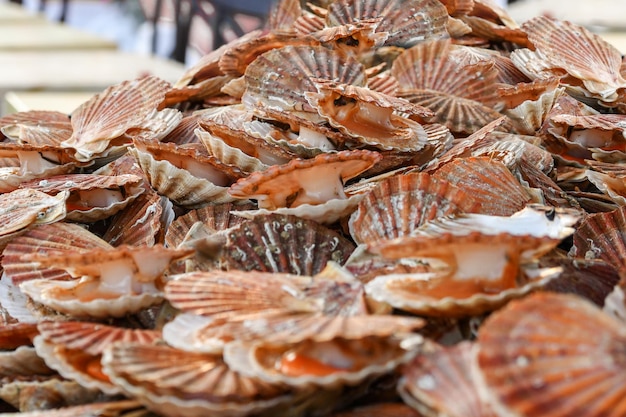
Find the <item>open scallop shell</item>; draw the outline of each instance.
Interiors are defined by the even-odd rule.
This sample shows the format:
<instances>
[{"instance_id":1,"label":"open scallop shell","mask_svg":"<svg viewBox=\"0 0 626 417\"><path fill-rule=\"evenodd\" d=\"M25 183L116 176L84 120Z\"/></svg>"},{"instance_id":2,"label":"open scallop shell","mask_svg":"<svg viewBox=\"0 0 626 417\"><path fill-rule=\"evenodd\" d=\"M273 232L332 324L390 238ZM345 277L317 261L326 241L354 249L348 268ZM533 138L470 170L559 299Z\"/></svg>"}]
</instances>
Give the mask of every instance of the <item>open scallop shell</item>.
<instances>
[{"instance_id":1,"label":"open scallop shell","mask_svg":"<svg viewBox=\"0 0 626 417\"><path fill-rule=\"evenodd\" d=\"M410 47L416 43L431 39L435 39L447 36L446 26L448 14L445 8L439 1L427 0L414 0L402 2L398 0L362 0L356 1L341 0L332 2L328 8L328 14L326 18L327 26L333 26L349 24L367 19L378 18L382 19L376 30L380 32L387 32L389 35L384 44Z\"/></svg>"},{"instance_id":2,"label":"open scallop shell","mask_svg":"<svg viewBox=\"0 0 626 417\"><path fill-rule=\"evenodd\" d=\"M39 278L69 280L70 276L64 269L43 267L36 262L22 258L23 255L37 253L43 256L58 256L97 248L104 249L111 249L109 244L83 227L75 224L59 222L47 225L38 226L13 239L7 246L3 254L2 265L4 269L5 278L17 284L27 280Z\"/></svg>"},{"instance_id":3,"label":"open scallop shell","mask_svg":"<svg viewBox=\"0 0 626 417\"><path fill-rule=\"evenodd\" d=\"M346 198L343 185L346 181L357 176L371 167L382 158L377 152L363 150L343 151L331 154L321 154L312 159L306 160L297 159L283 165L273 166L262 172L254 173L247 177L239 180L229 188L229 194L236 198L250 198L258 200L259 208L272 210L283 207L293 208L305 204L322 204L330 200Z\"/></svg>"},{"instance_id":4,"label":"open scallop shell","mask_svg":"<svg viewBox=\"0 0 626 417\"><path fill-rule=\"evenodd\" d=\"M396 150L400 152L415 152L420 150L425 146L427 135L423 127L410 116L421 120L430 118L434 114L423 107L412 104L404 99L391 96L371 90L365 87L360 87L325 81L316 82L318 93L305 93L306 98L331 125L363 145L369 145L386 150ZM405 114L409 117L403 117L393 112L400 112Z\"/></svg>"},{"instance_id":5,"label":"open scallop shell","mask_svg":"<svg viewBox=\"0 0 626 417\"><path fill-rule=\"evenodd\" d=\"M134 397L148 408L167 416L180 416L199 417L208 415L244 416L288 405L295 398L293 390L247 377L230 370L219 355L187 352L166 346L155 346L122 343L113 346L105 351L103 358L103 369L115 384L121 387L127 395Z\"/></svg>"},{"instance_id":6,"label":"open scallop shell","mask_svg":"<svg viewBox=\"0 0 626 417\"><path fill-rule=\"evenodd\" d=\"M161 289L163 285L163 275L171 262L182 257L189 255L192 251L183 249L168 249L161 246L141 247L120 246L112 249L97 249L75 254L66 254L54 257L49 256L43 257L34 254L29 257L44 266L62 268L79 278L68 281L58 281L41 279L28 281L21 284L22 291L38 302L54 309L74 316L115 317L138 311L161 300Z\"/></svg>"},{"instance_id":7,"label":"open scallop shell","mask_svg":"<svg viewBox=\"0 0 626 417\"><path fill-rule=\"evenodd\" d=\"M128 151L133 155L148 177L152 185L156 190L160 194L164 195L177 204L190 208L194 208L212 203L220 203L234 201L234 199L228 195L228 187L218 186L208 180L191 175L188 171L178 168L168 161L155 159L150 153L141 151L133 148Z\"/></svg>"},{"instance_id":8,"label":"open scallop shell","mask_svg":"<svg viewBox=\"0 0 626 417\"><path fill-rule=\"evenodd\" d=\"M63 141L69 138L72 133L72 128L69 115L59 112L53 111L31 110L33 111L20 112L4 116L0 120L0 132L20 144L25 144L44 147L51 146L57 146Z\"/></svg>"},{"instance_id":9,"label":"open scallop shell","mask_svg":"<svg viewBox=\"0 0 626 417\"><path fill-rule=\"evenodd\" d=\"M354 244L336 232L314 221L287 215L270 214L258 216L243 223L228 233L228 240L223 250L225 262L230 269L254 270L266 272L280 272L301 275L313 276L324 269L328 261L334 261L341 265L346 261L354 249Z\"/></svg>"},{"instance_id":10,"label":"open scallop shell","mask_svg":"<svg viewBox=\"0 0 626 417\"><path fill-rule=\"evenodd\" d=\"M623 363L617 358L626 340L623 324L604 313L592 304L577 296L551 293L538 293L513 303L488 318L480 329L478 337L478 365L490 399L499 415L524 413L529 416L550 414L557 416L610 414L626 407Z\"/></svg>"},{"instance_id":11,"label":"open scallop shell","mask_svg":"<svg viewBox=\"0 0 626 417\"><path fill-rule=\"evenodd\" d=\"M0 238L5 238L18 231L23 230L33 225L52 223L63 219L66 215L65 202L68 197L68 192L60 192L55 197L36 190L28 189L19 189L8 193L3 193L0 198Z\"/></svg>"},{"instance_id":12,"label":"open scallop shell","mask_svg":"<svg viewBox=\"0 0 626 417\"><path fill-rule=\"evenodd\" d=\"M355 85L365 85L365 75L363 66L351 57L347 57L340 53L321 46L287 46L282 48L270 50L259 57L247 67L245 74L246 88L242 101L249 109L271 107L281 110L305 113L315 120L322 121L315 110L308 103L304 97L304 92L317 92L312 78L325 79ZM279 68L280 72L275 71Z\"/></svg>"},{"instance_id":13,"label":"open scallop shell","mask_svg":"<svg viewBox=\"0 0 626 417\"><path fill-rule=\"evenodd\" d=\"M32 341L37 334L38 336L37 324L33 323L11 322L13 323L2 323L0 330L0 349L5 350L10 350L15 349L21 346L28 346L32 345Z\"/></svg>"},{"instance_id":14,"label":"open scallop shell","mask_svg":"<svg viewBox=\"0 0 626 417\"><path fill-rule=\"evenodd\" d=\"M443 415L451 417L495 417L496 415L489 405L481 396L476 383L473 367L474 355L473 345L468 342L462 342L451 347L445 347L432 344L403 368L403 376L398 385L398 390L404 401L425 416L434 416ZM454 397L454 401L449 400Z\"/></svg>"},{"instance_id":15,"label":"open scallop shell","mask_svg":"<svg viewBox=\"0 0 626 417\"><path fill-rule=\"evenodd\" d=\"M59 407L70 407L98 400L101 395L100 391L86 389L76 382L61 379L57 376L28 379L24 380L16 379L10 382L3 383L0 387L0 399L10 404L20 411L16 416L46 417L50 416L55 417ZM72 417L80 416L80 414L72 414Z\"/></svg>"},{"instance_id":16,"label":"open scallop shell","mask_svg":"<svg viewBox=\"0 0 626 417\"><path fill-rule=\"evenodd\" d=\"M166 91L170 87L169 83L154 76L148 76L130 81L126 81L108 88L83 104L73 111L71 120L73 131L72 136L60 144L64 147L75 149L75 158L81 161L90 160L105 151L112 140L120 136L130 129L142 126L146 119L158 106L165 97Z\"/></svg>"},{"instance_id":17,"label":"open scallop shell","mask_svg":"<svg viewBox=\"0 0 626 417\"><path fill-rule=\"evenodd\" d=\"M422 250L410 250L411 244L421 239L408 237L394 240L392 244L405 247L392 254L390 250L381 249L385 256L397 258L400 252L405 253L404 257L415 257L440 259L446 264L433 272L419 273L395 273L388 275L380 275L367 283L365 289L368 296L377 302L386 303L396 308L422 315L453 317L481 314L499 308L513 298L518 298L544 286L560 274L561 268L534 269L521 266L520 259L522 253L538 246L548 249L556 246L560 240L528 236L517 236L505 233L488 237L477 232L469 235L452 237L449 233L435 239L426 239L420 244Z\"/></svg>"},{"instance_id":18,"label":"open scallop shell","mask_svg":"<svg viewBox=\"0 0 626 417\"><path fill-rule=\"evenodd\" d=\"M567 21L562 21L544 16L538 16L526 22L522 26L532 44L546 56L548 64L554 67L563 69L573 76L583 81L584 86L592 93L596 94L605 101L614 101L617 97L616 90L626 87L626 80L621 76L620 71L622 61L620 52L605 40L583 27Z\"/></svg>"},{"instance_id":19,"label":"open scallop shell","mask_svg":"<svg viewBox=\"0 0 626 417\"><path fill-rule=\"evenodd\" d=\"M72 221L89 222L97 221L111 216L131 204L144 190L141 186L142 178L131 174L124 174L112 176L89 174L68 174L44 179L25 182L21 184L20 188L34 189L51 195L55 195L66 190L69 194L66 200L67 219Z\"/></svg>"},{"instance_id":20,"label":"open scallop shell","mask_svg":"<svg viewBox=\"0 0 626 417\"><path fill-rule=\"evenodd\" d=\"M425 173L417 174L396 175L380 182L361 201L356 212L351 215L349 223L350 233L357 243L368 243L383 239L390 239L410 234L415 229L427 221L443 216L450 215L460 212L473 212L478 205L471 195L443 180L436 179Z\"/></svg>"},{"instance_id":21,"label":"open scallop shell","mask_svg":"<svg viewBox=\"0 0 626 417\"><path fill-rule=\"evenodd\" d=\"M91 389L97 389L109 395L120 394L121 390L113 384L102 371L100 360L105 348L115 342L134 342L146 344L151 344L160 339L160 332L149 330L136 330L113 327L96 323L76 322L41 322L38 327L41 334L35 339L35 345L38 355L45 360L46 364L66 378L79 382L82 386Z\"/></svg>"},{"instance_id":22,"label":"open scallop shell","mask_svg":"<svg viewBox=\"0 0 626 417\"><path fill-rule=\"evenodd\" d=\"M285 383L291 386L302 387L313 385L327 388L358 384L369 378L393 371L396 367L412 358L418 352L417 345L423 341L421 337L411 333L412 329L421 327L423 323L422 319L392 316L375 315L342 317L312 316L300 319L277 319L262 323L258 321L250 322L248 329L260 328L262 334L266 334L265 339L247 342L238 341L230 343L224 347L224 360L233 369L245 374L273 383ZM275 338L269 339L271 333L275 334Z\"/></svg>"},{"instance_id":23,"label":"open scallop shell","mask_svg":"<svg viewBox=\"0 0 626 417\"><path fill-rule=\"evenodd\" d=\"M471 195L477 200L479 200L480 208L478 212L486 214L506 216L521 210L531 200L531 196L521 185L504 164L489 157L471 157L469 158L458 158L444 165L433 174L435 178L445 180Z\"/></svg>"}]
</instances>

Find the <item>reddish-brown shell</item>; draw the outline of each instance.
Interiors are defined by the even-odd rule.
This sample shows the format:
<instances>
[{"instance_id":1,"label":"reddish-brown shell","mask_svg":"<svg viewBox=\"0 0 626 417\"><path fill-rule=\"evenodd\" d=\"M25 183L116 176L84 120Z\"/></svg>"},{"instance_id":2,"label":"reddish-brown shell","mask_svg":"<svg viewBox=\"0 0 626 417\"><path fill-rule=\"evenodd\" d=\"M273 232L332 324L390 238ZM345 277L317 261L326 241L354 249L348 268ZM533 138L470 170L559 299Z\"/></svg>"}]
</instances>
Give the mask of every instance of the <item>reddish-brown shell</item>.
<instances>
[{"instance_id":1,"label":"reddish-brown shell","mask_svg":"<svg viewBox=\"0 0 626 417\"><path fill-rule=\"evenodd\" d=\"M489 157L470 157L468 158L457 158L439 168L434 174L435 178L445 180L468 193L478 200L480 205L479 213L505 216L510 215L522 209L531 200L531 196L521 185L506 166L500 162Z\"/></svg>"},{"instance_id":2,"label":"reddish-brown shell","mask_svg":"<svg viewBox=\"0 0 626 417\"><path fill-rule=\"evenodd\" d=\"M477 361L488 395L499 415L506 413L523 414L528 416L617 415L623 414L626 407L624 363L621 356L626 342L626 333L622 323L604 313L592 304L577 296L548 293L537 293L517 302L513 302L488 318L479 331Z\"/></svg>"},{"instance_id":3,"label":"reddish-brown shell","mask_svg":"<svg viewBox=\"0 0 626 417\"><path fill-rule=\"evenodd\" d=\"M123 82L108 88L83 104L73 111L71 120L73 131L72 136L61 143L62 146L75 149L75 158L82 161L90 160L107 149L111 140L120 136L130 129L140 127L152 112L155 111L165 96L166 91L170 87L169 83L154 76L148 76L134 80Z\"/></svg>"},{"instance_id":4,"label":"reddish-brown shell","mask_svg":"<svg viewBox=\"0 0 626 417\"><path fill-rule=\"evenodd\" d=\"M380 160L381 156L376 152L364 150L354 150L328 154L321 154L310 160L295 159L284 165L273 166L262 172L256 172L245 178L239 180L229 188L229 194L236 198L252 198L258 200L260 208L276 209L282 207L296 207L303 204L322 204L332 199L345 199L343 184L350 179L367 170Z\"/></svg>"},{"instance_id":5,"label":"reddish-brown shell","mask_svg":"<svg viewBox=\"0 0 626 417\"><path fill-rule=\"evenodd\" d=\"M414 358L409 364L405 365L402 372L403 376L398 385L398 390L404 401L426 416L434 416L443 415L451 417L496 417L495 413L480 394L473 367L474 357L474 346L470 342L464 341L453 346L447 347L432 344L426 347L422 353Z\"/></svg>"},{"instance_id":6,"label":"reddish-brown shell","mask_svg":"<svg viewBox=\"0 0 626 417\"><path fill-rule=\"evenodd\" d=\"M439 38L447 36L446 26L448 14L445 8L438 0L413 0L409 1L391 0L361 0L355 1L345 0L333 1L328 8L328 14L326 18L328 26L343 25L367 19L382 18L382 22L377 27L377 32L389 32L385 45L393 45L408 47L425 40Z\"/></svg>"},{"instance_id":7,"label":"reddish-brown shell","mask_svg":"<svg viewBox=\"0 0 626 417\"><path fill-rule=\"evenodd\" d=\"M314 221L302 219L294 216L272 214L258 216L243 223L228 233L228 240L223 249L225 261L229 268L236 269L289 273L299 275L313 276L323 270L329 260L343 265L354 249L354 244L338 233Z\"/></svg>"},{"instance_id":8,"label":"reddish-brown shell","mask_svg":"<svg viewBox=\"0 0 626 417\"><path fill-rule=\"evenodd\" d=\"M408 235L415 229L427 221L443 216L450 215L460 212L472 212L477 210L479 204L471 195L443 180L439 180L425 173L415 174L396 175L380 182L360 202L357 210L350 218L349 225L351 234L357 243L369 243L384 239L391 239L402 236Z\"/></svg>"}]
</instances>

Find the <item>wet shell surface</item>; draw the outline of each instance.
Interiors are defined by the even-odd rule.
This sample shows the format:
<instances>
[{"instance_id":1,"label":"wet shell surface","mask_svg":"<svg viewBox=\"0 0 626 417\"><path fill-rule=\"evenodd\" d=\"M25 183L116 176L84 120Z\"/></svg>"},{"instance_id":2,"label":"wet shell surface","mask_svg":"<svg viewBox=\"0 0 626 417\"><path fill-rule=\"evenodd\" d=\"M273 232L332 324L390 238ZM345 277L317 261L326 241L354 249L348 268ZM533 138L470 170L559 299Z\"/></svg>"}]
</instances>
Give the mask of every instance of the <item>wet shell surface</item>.
<instances>
[{"instance_id":1,"label":"wet shell surface","mask_svg":"<svg viewBox=\"0 0 626 417\"><path fill-rule=\"evenodd\" d=\"M490 399L499 413L523 413L527 415L544 415L548 412L555 416L609 414L625 409L624 397L621 393L624 389L624 375L622 362L619 358L626 337L622 323L607 315L592 304L576 296L548 293L538 293L511 304L490 317L480 329L478 337L478 365Z\"/></svg>"},{"instance_id":2,"label":"wet shell surface","mask_svg":"<svg viewBox=\"0 0 626 417\"><path fill-rule=\"evenodd\" d=\"M271 214L256 217L243 223L228 233L228 240L223 249L225 262L229 269L255 270L266 272L278 272L312 276L322 271L330 260L343 265L354 249L354 244L336 232L314 221L287 215Z\"/></svg>"},{"instance_id":3,"label":"wet shell surface","mask_svg":"<svg viewBox=\"0 0 626 417\"><path fill-rule=\"evenodd\" d=\"M68 196L68 192L61 192L54 196L50 196L40 191L29 189L21 189L0 195L0 239L13 233L33 225L51 223L58 221L64 218L66 214L66 208L65 203Z\"/></svg>"}]
</instances>

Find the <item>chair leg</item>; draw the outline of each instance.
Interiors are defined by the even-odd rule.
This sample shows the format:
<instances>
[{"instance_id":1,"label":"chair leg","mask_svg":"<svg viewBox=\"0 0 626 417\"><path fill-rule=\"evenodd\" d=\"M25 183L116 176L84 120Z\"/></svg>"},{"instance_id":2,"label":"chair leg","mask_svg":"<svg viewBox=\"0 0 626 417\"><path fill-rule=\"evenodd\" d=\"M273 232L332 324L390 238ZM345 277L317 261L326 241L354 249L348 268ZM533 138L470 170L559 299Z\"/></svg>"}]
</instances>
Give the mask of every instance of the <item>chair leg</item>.
<instances>
[{"instance_id":1,"label":"chair leg","mask_svg":"<svg viewBox=\"0 0 626 417\"><path fill-rule=\"evenodd\" d=\"M69 7L69 0L62 0L62 4L61 13L59 20L62 23L66 21L68 9Z\"/></svg>"},{"instance_id":2,"label":"chair leg","mask_svg":"<svg viewBox=\"0 0 626 417\"><path fill-rule=\"evenodd\" d=\"M152 35L151 46L152 54L156 54L157 50L158 38L158 24L160 19L162 6L162 0L156 0L155 8L153 17L152 22L153 31Z\"/></svg>"},{"instance_id":3,"label":"chair leg","mask_svg":"<svg viewBox=\"0 0 626 417\"><path fill-rule=\"evenodd\" d=\"M176 0L175 8L176 28L176 37L174 49L170 57L175 60L182 63L185 62L187 46L188 43L192 20L197 6L196 0Z\"/></svg>"}]
</instances>

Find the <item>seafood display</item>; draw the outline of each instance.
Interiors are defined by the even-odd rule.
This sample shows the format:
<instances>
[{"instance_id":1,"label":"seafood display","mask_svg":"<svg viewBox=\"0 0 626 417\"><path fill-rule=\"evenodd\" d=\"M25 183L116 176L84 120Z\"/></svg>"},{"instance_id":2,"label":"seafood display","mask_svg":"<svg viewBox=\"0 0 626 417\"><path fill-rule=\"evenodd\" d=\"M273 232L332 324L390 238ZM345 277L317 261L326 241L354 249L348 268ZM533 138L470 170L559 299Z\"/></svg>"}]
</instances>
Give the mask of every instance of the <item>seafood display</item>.
<instances>
[{"instance_id":1,"label":"seafood display","mask_svg":"<svg viewBox=\"0 0 626 417\"><path fill-rule=\"evenodd\" d=\"M626 61L616 49L586 28L550 16L518 23L489 0L330 0L311 2L283 0L276 2L265 29L252 32L206 55L172 84L149 74L108 87L68 114L43 110L14 113L0 119L0 412L28 416L401 416L626 416Z\"/></svg>"}]
</instances>

